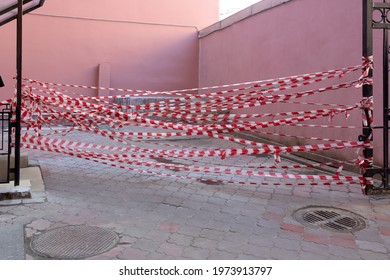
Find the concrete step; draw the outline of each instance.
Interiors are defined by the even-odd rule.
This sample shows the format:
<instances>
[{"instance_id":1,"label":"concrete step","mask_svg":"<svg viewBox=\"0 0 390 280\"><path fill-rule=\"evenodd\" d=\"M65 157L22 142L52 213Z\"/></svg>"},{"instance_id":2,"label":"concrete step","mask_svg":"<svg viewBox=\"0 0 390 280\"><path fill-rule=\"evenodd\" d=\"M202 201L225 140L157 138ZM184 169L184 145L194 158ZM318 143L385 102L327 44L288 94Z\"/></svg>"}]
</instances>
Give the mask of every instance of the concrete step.
<instances>
[{"instance_id":1,"label":"concrete step","mask_svg":"<svg viewBox=\"0 0 390 280\"><path fill-rule=\"evenodd\" d=\"M0 201L7 200L23 199L27 199L31 198L31 181L29 180L20 180L18 187L14 185L14 181L10 181L9 183L4 184L0 184Z\"/></svg>"},{"instance_id":2,"label":"concrete step","mask_svg":"<svg viewBox=\"0 0 390 280\"><path fill-rule=\"evenodd\" d=\"M0 181L3 181L7 179L7 172L8 156L6 155L0 155ZM22 154L20 158L20 167L23 168L27 168L28 166L28 155L26 154ZM10 159L10 163L11 169L14 168L15 164L15 160L14 156L11 156ZM14 178L14 174L12 173L11 172L10 180L13 180Z\"/></svg>"}]
</instances>

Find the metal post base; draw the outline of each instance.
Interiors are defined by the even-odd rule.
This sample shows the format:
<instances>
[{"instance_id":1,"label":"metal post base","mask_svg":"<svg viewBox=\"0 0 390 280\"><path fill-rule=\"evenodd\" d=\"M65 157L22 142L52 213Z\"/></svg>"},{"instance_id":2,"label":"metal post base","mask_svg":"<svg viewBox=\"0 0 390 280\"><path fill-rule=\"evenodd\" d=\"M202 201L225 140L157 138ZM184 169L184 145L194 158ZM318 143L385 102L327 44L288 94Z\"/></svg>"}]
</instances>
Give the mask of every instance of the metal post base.
<instances>
[{"instance_id":1,"label":"metal post base","mask_svg":"<svg viewBox=\"0 0 390 280\"><path fill-rule=\"evenodd\" d=\"M373 185L368 185L365 189L365 195L390 195L390 188L389 186L385 187L387 188L377 187Z\"/></svg>"},{"instance_id":2,"label":"metal post base","mask_svg":"<svg viewBox=\"0 0 390 280\"><path fill-rule=\"evenodd\" d=\"M373 169L367 170L365 176L374 178L380 176L380 180L377 181L382 182L377 185L367 185L365 189L365 194L368 195L390 195L390 184L389 179L390 169L388 168L376 168L378 169Z\"/></svg>"}]
</instances>

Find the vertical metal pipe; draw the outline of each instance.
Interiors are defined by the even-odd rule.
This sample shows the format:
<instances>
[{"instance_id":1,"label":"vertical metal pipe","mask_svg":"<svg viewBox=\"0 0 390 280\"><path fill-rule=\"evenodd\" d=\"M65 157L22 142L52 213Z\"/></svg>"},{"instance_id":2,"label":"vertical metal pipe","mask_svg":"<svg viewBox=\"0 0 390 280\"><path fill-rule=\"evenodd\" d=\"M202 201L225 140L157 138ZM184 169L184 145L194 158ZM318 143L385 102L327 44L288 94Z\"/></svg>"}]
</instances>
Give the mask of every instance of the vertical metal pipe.
<instances>
[{"instance_id":1,"label":"vertical metal pipe","mask_svg":"<svg viewBox=\"0 0 390 280\"><path fill-rule=\"evenodd\" d=\"M362 50L363 58L367 58L373 56L373 31L372 27L373 15L372 16L373 8L373 0L363 0L363 41ZM369 141L373 141L373 136L372 129L370 121L370 114L372 117L372 112L368 111L371 109L365 109L365 113L367 121L367 123L363 123L363 137ZM373 157L373 149L371 148L364 149L365 165L365 169L372 169L373 165L372 159ZM363 87L363 97L368 98L373 96L373 86L369 84L365 84ZM370 70L367 78L373 78L373 72L374 71ZM363 176L368 177L365 173Z\"/></svg>"},{"instance_id":2,"label":"vertical metal pipe","mask_svg":"<svg viewBox=\"0 0 390 280\"><path fill-rule=\"evenodd\" d=\"M388 172L389 168L389 117L388 119L389 114L388 110L389 100L389 57L388 34L388 30L384 28L383 33L383 111L383 161L384 175L383 182L385 188L389 186L389 176Z\"/></svg>"},{"instance_id":3,"label":"vertical metal pipe","mask_svg":"<svg viewBox=\"0 0 390 280\"><path fill-rule=\"evenodd\" d=\"M363 0L363 43L362 50L363 58L371 57L373 54L373 40L372 17L372 0ZM373 94L373 86L368 84L364 84L366 85L363 85L363 97L371 97ZM372 78L373 74L371 69L368 74L368 78ZM368 134L363 131L364 135ZM371 132L371 131L369 133L370 136Z\"/></svg>"},{"instance_id":4,"label":"vertical metal pipe","mask_svg":"<svg viewBox=\"0 0 390 280\"><path fill-rule=\"evenodd\" d=\"M14 181L15 186L19 186L20 182L20 157L21 123L21 114L22 92L22 43L23 11L23 0L18 0L18 5L17 28L17 96L16 107L15 112L16 110L15 135L15 164L14 168L15 182Z\"/></svg>"}]
</instances>

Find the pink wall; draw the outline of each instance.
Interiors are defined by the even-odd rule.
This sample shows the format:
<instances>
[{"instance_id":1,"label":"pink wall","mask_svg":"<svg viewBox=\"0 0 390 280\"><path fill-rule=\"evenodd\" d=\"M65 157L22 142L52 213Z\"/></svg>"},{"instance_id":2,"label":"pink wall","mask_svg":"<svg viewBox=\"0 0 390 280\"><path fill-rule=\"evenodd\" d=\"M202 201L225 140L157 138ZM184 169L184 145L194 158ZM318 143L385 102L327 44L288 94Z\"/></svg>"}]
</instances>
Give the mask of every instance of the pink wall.
<instances>
[{"instance_id":1,"label":"pink wall","mask_svg":"<svg viewBox=\"0 0 390 280\"><path fill-rule=\"evenodd\" d=\"M320 71L361 64L361 51L362 1L352 0L263 0L263 1L219 23L200 31L200 85L204 86L273 78ZM276 132L291 133L305 136L327 137L333 139L341 139L356 140L362 130L318 129L290 129L283 127L267 131ZM334 93L322 94L308 100L312 102L346 104L355 104L361 100L361 91L357 89L349 89ZM313 123L337 125L361 125L361 112L355 112L348 120L343 116L337 116L330 124L327 119ZM306 140L298 140L290 138L270 137L274 140L281 141L291 145L314 143L318 142ZM327 154L333 157L352 159L356 157L355 151L334 151ZM378 163L382 162L381 138L380 134L375 134L375 157ZM280 105L271 110L282 111L299 111L310 107ZM376 98L375 113L376 122L380 119L381 111L381 98ZM376 49L377 65L380 66L380 50L381 46L378 39L381 35L376 33ZM381 96L381 78L375 78L377 96ZM380 74L380 67L375 70L376 77ZM251 113L263 111L269 109L257 109ZM360 73L356 73L352 78L358 78ZM327 82L319 86L331 85ZM334 83L341 82L337 79Z\"/></svg>"},{"instance_id":2,"label":"pink wall","mask_svg":"<svg viewBox=\"0 0 390 280\"><path fill-rule=\"evenodd\" d=\"M161 0L157 1L145 0L96 0L92 1L80 0L46 0L43 7L24 17L24 76L45 81L98 86L99 82L105 86L154 90L166 90L198 86L198 44L197 29L215 22L218 16L218 0L202 1ZM15 67L16 23L13 22L0 27L0 45L1 59L0 70L7 87L0 89L0 100L10 97L13 93ZM97 94L96 91L88 94Z\"/></svg>"},{"instance_id":3,"label":"pink wall","mask_svg":"<svg viewBox=\"0 0 390 280\"><path fill-rule=\"evenodd\" d=\"M123 21L131 21L147 23L193 26L199 28L203 28L219 20L218 19L219 0L65 0L46 0L44 6L33 13L41 13L55 15L63 15L75 17L83 17L99 19L107 19Z\"/></svg>"}]
</instances>

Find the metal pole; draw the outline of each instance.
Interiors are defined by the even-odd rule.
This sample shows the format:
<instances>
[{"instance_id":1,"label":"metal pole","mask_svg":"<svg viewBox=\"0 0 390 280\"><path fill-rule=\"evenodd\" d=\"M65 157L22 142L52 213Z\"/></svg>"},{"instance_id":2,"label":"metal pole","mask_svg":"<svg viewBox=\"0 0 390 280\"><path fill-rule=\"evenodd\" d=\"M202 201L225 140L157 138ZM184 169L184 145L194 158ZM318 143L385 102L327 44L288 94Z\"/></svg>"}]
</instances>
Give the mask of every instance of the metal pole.
<instances>
[{"instance_id":1,"label":"metal pole","mask_svg":"<svg viewBox=\"0 0 390 280\"><path fill-rule=\"evenodd\" d=\"M383 28L383 111L383 154L383 161L384 175L383 182L385 188L389 186L389 176L388 172L389 168L389 110L388 106L389 102L389 57L388 34L388 30ZM386 0L383 1L386 3Z\"/></svg>"},{"instance_id":2,"label":"metal pole","mask_svg":"<svg viewBox=\"0 0 390 280\"><path fill-rule=\"evenodd\" d=\"M372 0L363 0L363 47L362 49L364 58L369 57L373 55L373 40L372 17ZM373 86L369 84L365 84L364 86L363 84L363 96L366 97L371 97L373 94ZM368 78L372 78L373 74L371 69L368 75ZM369 136L371 134L371 130L370 132Z\"/></svg>"},{"instance_id":3,"label":"metal pole","mask_svg":"<svg viewBox=\"0 0 390 280\"><path fill-rule=\"evenodd\" d=\"M18 4L17 27L17 98L16 105L15 140L15 163L14 170L15 180L14 182L15 186L19 186L20 182L20 156L21 122L21 114L22 92L22 28L23 24L22 20L23 16L23 0L18 0Z\"/></svg>"},{"instance_id":4,"label":"metal pole","mask_svg":"<svg viewBox=\"0 0 390 280\"><path fill-rule=\"evenodd\" d=\"M363 0L363 41L362 50L363 58L367 58L373 56L373 33L372 24L373 18L372 14L373 0ZM369 109L365 109L366 123L363 123L363 135L361 140L368 141L373 141L373 136L372 129L370 121L372 114ZM373 148L365 148L364 152L366 173L362 175L365 177L371 177L367 172L367 170L372 169L373 165L372 159L373 157ZM373 97L373 86L370 84L363 84L363 97L368 98ZM373 73L372 68L368 74L368 78L373 78Z\"/></svg>"}]
</instances>

